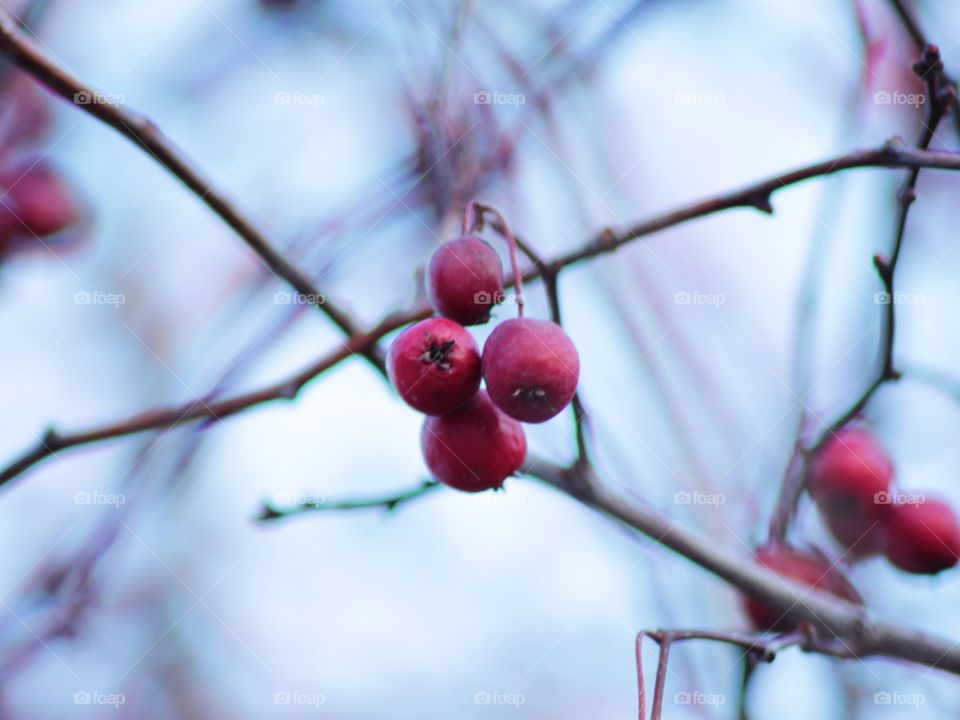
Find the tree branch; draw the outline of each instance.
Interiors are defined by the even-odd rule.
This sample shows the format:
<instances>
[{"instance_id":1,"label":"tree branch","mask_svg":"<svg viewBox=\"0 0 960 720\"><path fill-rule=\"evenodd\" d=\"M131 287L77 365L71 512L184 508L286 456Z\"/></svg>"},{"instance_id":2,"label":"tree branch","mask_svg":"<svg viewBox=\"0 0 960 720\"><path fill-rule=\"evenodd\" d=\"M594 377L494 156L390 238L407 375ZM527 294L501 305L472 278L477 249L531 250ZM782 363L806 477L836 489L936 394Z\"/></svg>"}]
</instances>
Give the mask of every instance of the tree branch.
<instances>
[{"instance_id":1,"label":"tree branch","mask_svg":"<svg viewBox=\"0 0 960 720\"><path fill-rule=\"evenodd\" d=\"M960 644L908 628L873 619L867 609L821 592L800 586L720 546L713 540L686 529L648 507L636 503L609 489L595 477L583 478L584 474L594 474L589 466L563 467L539 458L529 457L520 473L538 479L574 498L586 506L638 531L770 606L798 625L809 624L819 638L837 637L842 644L838 647L858 657L881 656L909 661L960 675Z\"/></svg>"},{"instance_id":2,"label":"tree branch","mask_svg":"<svg viewBox=\"0 0 960 720\"><path fill-rule=\"evenodd\" d=\"M757 207L756 202L749 200L759 194L766 197L780 189L810 179L853 168L930 168L960 171L960 154L906 149L896 138L880 148L858 151L804 167L754 184L743 189L697 202L638 224L621 235L606 231L577 251L543 262L557 272L570 265L610 252L634 240L692 219L739 207ZM64 436L55 431L0 471L0 487L51 455L70 448L136 433L168 427L192 420L224 415L217 411L218 404L209 404L205 412L202 399L177 408L153 410L101 427ZM406 312L391 314L372 331L352 335L344 341L344 348L313 366L318 374L357 353L362 354L390 331L430 316L431 308L421 306ZM261 401L244 403L242 398L222 402L243 405L227 415L278 397L267 388ZM543 269L534 265L524 275L528 280L542 277Z\"/></svg>"},{"instance_id":3,"label":"tree branch","mask_svg":"<svg viewBox=\"0 0 960 720\"><path fill-rule=\"evenodd\" d=\"M753 208L769 214L773 212L771 197L779 190L807 180L858 168L919 168L923 167L956 170L960 168L960 154L951 152L934 152L907 148L900 138L893 138L880 148L861 150L817 163L753 184L739 190L719 195L654 217L620 232L609 229L603 231L585 245L553 260L552 264L558 268L563 268L617 249L623 245L643 237L698 218L735 208ZM527 278L539 276L536 271L527 273Z\"/></svg>"},{"instance_id":4,"label":"tree branch","mask_svg":"<svg viewBox=\"0 0 960 720\"><path fill-rule=\"evenodd\" d=\"M63 434L50 427L38 443L0 470L0 488L40 462L65 450L153 430L170 429L198 420L219 421L253 407L276 400L293 400L309 381L346 359L372 346L386 334L406 324L408 320L406 314L396 314L388 317L370 332L349 337L341 348L326 355L289 378L254 391L217 401L195 400L180 406L152 409L115 422L72 433Z\"/></svg>"},{"instance_id":5,"label":"tree branch","mask_svg":"<svg viewBox=\"0 0 960 720\"><path fill-rule=\"evenodd\" d=\"M156 125L147 118L113 103L102 101L104 97L49 60L41 48L22 30L18 21L5 8L0 8L0 52L8 57L12 62L62 98L114 129L147 153L177 178L243 239L269 270L284 281L308 302L318 308L344 333L353 336L360 330L349 314L330 301L316 286L310 278L281 255L248 217L220 193L162 133ZM382 353L376 345L362 348L361 354L382 374L386 374Z\"/></svg>"}]
</instances>

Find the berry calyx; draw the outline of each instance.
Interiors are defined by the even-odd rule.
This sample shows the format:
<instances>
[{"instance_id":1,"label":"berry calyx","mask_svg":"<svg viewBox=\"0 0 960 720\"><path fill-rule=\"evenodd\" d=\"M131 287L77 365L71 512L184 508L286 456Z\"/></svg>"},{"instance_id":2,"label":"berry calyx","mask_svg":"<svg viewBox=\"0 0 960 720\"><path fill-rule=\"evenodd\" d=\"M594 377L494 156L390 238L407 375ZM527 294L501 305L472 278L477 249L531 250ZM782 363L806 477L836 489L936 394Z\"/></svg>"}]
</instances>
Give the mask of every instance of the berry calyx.
<instances>
[{"instance_id":1,"label":"berry calyx","mask_svg":"<svg viewBox=\"0 0 960 720\"><path fill-rule=\"evenodd\" d=\"M458 323L442 318L428 318L411 326L398 335L390 346L387 359L388 375L393 386L404 401L414 408L429 415L439 415L451 412L462 406L476 394L481 381L481 364L477 346L471 335Z\"/></svg>"},{"instance_id":2,"label":"berry calyx","mask_svg":"<svg viewBox=\"0 0 960 720\"><path fill-rule=\"evenodd\" d=\"M779 544L770 544L756 549L754 556L756 562L777 574L804 586L817 589L857 604L863 604L863 599L842 572L822 557ZM750 596L746 596L744 600L745 609L754 627L762 631L786 632L793 629L797 626L783 613Z\"/></svg>"},{"instance_id":3,"label":"berry calyx","mask_svg":"<svg viewBox=\"0 0 960 720\"><path fill-rule=\"evenodd\" d=\"M573 343L559 325L550 321L524 318L506 320L496 327L485 343L482 358L483 377L492 401L504 412L514 418L525 422L540 423L554 417L568 405L575 393L579 376L579 356Z\"/></svg>"},{"instance_id":4,"label":"berry calyx","mask_svg":"<svg viewBox=\"0 0 960 720\"><path fill-rule=\"evenodd\" d=\"M889 507L885 555L893 565L907 572L917 574L936 574L957 564L960 559L960 527L956 516L950 506L937 500L927 499L923 502L898 504Z\"/></svg>"},{"instance_id":5,"label":"berry calyx","mask_svg":"<svg viewBox=\"0 0 960 720\"><path fill-rule=\"evenodd\" d=\"M889 492L894 473L893 465L879 442L869 431L859 428L844 428L829 438L817 452L811 462L808 480L811 494L832 534L848 550L857 557L882 551L885 528L884 520L890 497Z\"/></svg>"},{"instance_id":6,"label":"berry calyx","mask_svg":"<svg viewBox=\"0 0 960 720\"><path fill-rule=\"evenodd\" d=\"M426 276L426 287L431 304L438 314L464 325L485 324L489 320L492 307L503 299L504 281L500 257L492 247L479 237L465 236L442 244L433 254L428 264Z\"/></svg>"},{"instance_id":7,"label":"berry calyx","mask_svg":"<svg viewBox=\"0 0 960 720\"><path fill-rule=\"evenodd\" d=\"M447 415L425 418L421 434L421 448L426 465L436 479L453 488L468 492L477 492L500 487L504 480L519 469L526 455L526 440L522 425L499 410L491 401L486 392L481 390L463 407Z\"/></svg>"}]
</instances>

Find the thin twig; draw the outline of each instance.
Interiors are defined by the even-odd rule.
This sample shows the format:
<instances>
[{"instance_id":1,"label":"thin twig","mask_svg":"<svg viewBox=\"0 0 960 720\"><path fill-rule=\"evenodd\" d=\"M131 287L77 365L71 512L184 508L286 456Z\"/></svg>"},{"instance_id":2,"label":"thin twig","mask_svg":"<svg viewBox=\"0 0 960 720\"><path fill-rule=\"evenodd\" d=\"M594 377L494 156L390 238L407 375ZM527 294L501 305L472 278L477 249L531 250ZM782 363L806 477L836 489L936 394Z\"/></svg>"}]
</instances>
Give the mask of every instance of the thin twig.
<instances>
[{"instance_id":1,"label":"thin twig","mask_svg":"<svg viewBox=\"0 0 960 720\"><path fill-rule=\"evenodd\" d=\"M516 238L517 245L520 249L530 260L539 273L539 277L544 284L552 321L558 325L562 325L562 316L559 295L559 270L552 264L544 260L535 249L520 238ZM574 420L578 463L584 463L589 462L585 427L590 422L578 391L573 394L570 404Z\"/></svg>"},{"instance_id":2,"label":"thin twig","mask_svg":"<svg viewBox=\"0 0 960 720\"><path fill-rule=\"evenodd\" d=\"M891 0L891 4L914 44L918 52L922 52L930 43L911 9L901 0ZM960 138L960 98L954 91L954 96L949 102L950 108L954 116L954 123L958 138ZM944 71L942 75L944 86L952 87L956 91L957 85L956 80Z\"/></svg>"},{"instance_id":3,"label":"thin twig","mask_svg":"<svg viewBox=\"0 0 960 720\"><path fill-rule=\"evenodd\" d=\"M360 330L351 316L328 299L305 273L285 259L248 217L223 195L195 168L187 157L169 141L152 120L112 102L48 59L42 49L22 29L18 21L5 8L0 8L0 51L19 67L62 98L111 127L142 149L177 178L243 239L271 272L288 283L305 301L315 306L347 335L356 335ZM382 353L378 346L369 346L360 352L380 373L386 375Z\"/></svg>"},{"instance_id":4,"label":"thin twig","mask_svg":"<svg viewBox=\"0 0 960 720\"><path fill-rule=\"evenodd\" d=\"M380 509L389 512L396 510L399 506L422 497L441 487L440 483L431 480L422 483L414 488L378 497L340 500L329 502L324 499L310 499L298 504L282 507L265 500L261 509L255 517L258 522L271 522L310 512L329 512Z\"/></svg>"},{"instance_id":5,"label":"thin twig","mask_svg":"<svg viewBox=\"0 0 960 720\"><path fill-rule=\"evenodd\" d=\"M253 391L222 400L210 401L199 399L176 407L152 409L115 422L72 433L62 433L51 427L36 444L0 471L0 486L4 485L40 462L65 450L153 430L174 428L201 419L219 421L253 407L276 400L293 400L309 381L337 364L370 346L387 333L407 323L407 315L395 315L387 318L376 328L368 333L348 338L340 349L331 352L289 378Z\"/></svg>"},{"instance_id":6,"label":"thin twig","mask_svg":"<svg viewBox=\"0 0 960 720\"><path fill-rule=\"evenodd\" d=\"M887 383L899 380L901 376L894 359L896 327L896 296L894 279L903 246L909 211L916 198L916 187L921 167L911 167L899 189L897 217L891 251L888 258L877 253L872 259L884 289L885 302L882 306L881 333L874 376L851 405L825 429L808 448L798 441L794 454L787 468L770 524L770 537L783 540L803 493L807 458L862 412L880 388ZM927 151L938 127L955 95L955 88L945 84L939 50L934 46L927 46L913 69L925 83L927 112L917 144L917 151Z\"/></svg>"}]
</instances>

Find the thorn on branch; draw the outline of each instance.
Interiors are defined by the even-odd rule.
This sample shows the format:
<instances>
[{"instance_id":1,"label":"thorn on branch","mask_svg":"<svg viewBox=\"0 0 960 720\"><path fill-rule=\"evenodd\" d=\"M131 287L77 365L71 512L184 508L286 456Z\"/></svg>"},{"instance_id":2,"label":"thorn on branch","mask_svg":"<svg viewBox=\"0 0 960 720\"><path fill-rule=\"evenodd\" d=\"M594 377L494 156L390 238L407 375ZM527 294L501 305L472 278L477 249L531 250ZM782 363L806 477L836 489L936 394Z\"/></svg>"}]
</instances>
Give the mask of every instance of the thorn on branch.
<instances>
[{"instance_id":1,"label":"thorn on branch","mask_svg":"<svg viewBox=\"0 0 960 720\"><path fill-rule=\"evenodd\" d=\"M770 193L754 195L746 201L746 204L766 214L770 215L774 214L774 207L773 207Z\"/></svg>"}]
</instances>

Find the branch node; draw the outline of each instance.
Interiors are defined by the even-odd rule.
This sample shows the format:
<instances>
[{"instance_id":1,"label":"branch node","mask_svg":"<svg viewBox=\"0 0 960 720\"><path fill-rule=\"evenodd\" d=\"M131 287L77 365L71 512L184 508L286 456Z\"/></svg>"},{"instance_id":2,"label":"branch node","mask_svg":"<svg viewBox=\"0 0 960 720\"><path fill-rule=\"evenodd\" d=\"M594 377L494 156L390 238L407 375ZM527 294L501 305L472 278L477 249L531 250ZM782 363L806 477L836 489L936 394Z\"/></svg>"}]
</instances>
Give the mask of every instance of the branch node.
<instances>
[{"instance_id":1,"label":"branch node","mask_svg":"<svg viewBox=\"0 0 960 720\"><path fill-rule=\"evenodd\" d=\"M62 437L58 432L55 427L51 426L46 429L42 437L41 443L45 448L52 452L53 452L59 449L63 441Z\"/></svg>"}]
</instances>

